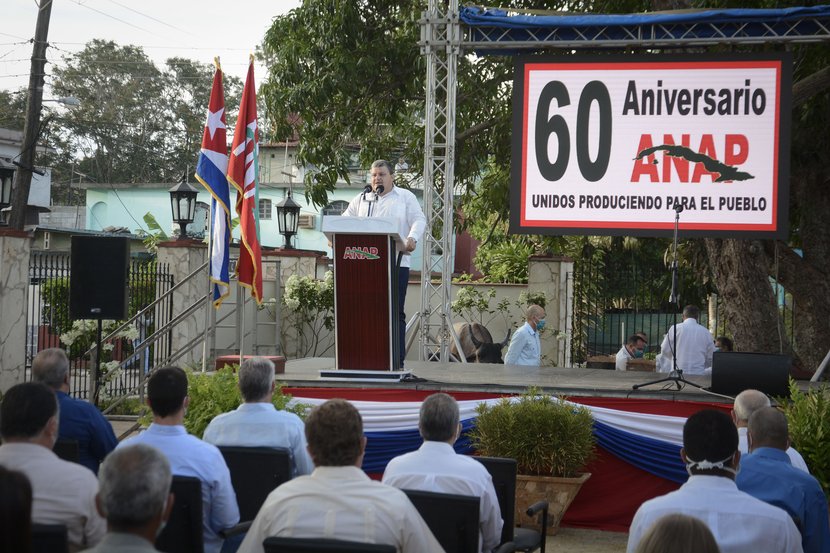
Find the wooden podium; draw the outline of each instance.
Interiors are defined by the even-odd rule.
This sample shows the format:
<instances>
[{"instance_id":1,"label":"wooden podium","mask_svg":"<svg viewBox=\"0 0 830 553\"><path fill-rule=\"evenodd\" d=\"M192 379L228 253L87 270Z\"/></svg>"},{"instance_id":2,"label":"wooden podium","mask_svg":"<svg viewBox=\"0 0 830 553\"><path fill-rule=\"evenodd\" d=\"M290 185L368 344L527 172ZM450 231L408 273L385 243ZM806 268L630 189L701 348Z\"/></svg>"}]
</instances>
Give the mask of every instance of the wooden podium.
<instances>
[{"instance_id":1,"label":"wooden podium","mask_svg":"<svg viewBox=\"0 0 830 553\"><path fill-rule=\"evenodd\" d=\"M332 243L334 264L335 360L335 370L320 370L320 378L333 380L398 381L411 371L400 370L399 317L396 245L403 247L402 239L398 232L398 222L396 218L327 216L323 218L322 230Z\"/></svg>"}]
</instances>

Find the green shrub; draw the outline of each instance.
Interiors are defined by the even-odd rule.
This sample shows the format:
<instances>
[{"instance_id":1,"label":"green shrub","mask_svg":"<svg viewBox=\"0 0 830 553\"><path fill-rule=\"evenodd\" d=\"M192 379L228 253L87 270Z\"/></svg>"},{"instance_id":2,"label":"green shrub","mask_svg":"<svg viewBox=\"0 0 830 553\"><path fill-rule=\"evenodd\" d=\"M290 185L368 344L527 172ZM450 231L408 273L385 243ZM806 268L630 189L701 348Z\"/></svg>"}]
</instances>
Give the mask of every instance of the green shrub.
<instances>
[{"instance_id":1,"label":"green shrub","mask_svg":"<svg viewBox=\"0 0 830 553\"><path fill-rule=\"evenodd\" d=\"M780 402L788 421L790 438L793 446L802 454L813 476L819 481L826 495L830 495L830 389L826 385L816 388L811 388L806 394L800 391L795 381L790 379L790 401L785 400Z\"/></svg>"},{"instance_id":2,"label":"green shrub","mask_svg":"<svg viewBox=\"0 0 830 553\"><path fill-rule=\"evenodd\" d=\"M516 459L519 474L564 477L575 477L595 455L595 439L593 435L593 419L589 409L571 404L532 388L515 401L505 398L493 406L482 403L477 409L478 416L474 428L469 434L473 446L481 455L511 458Z\"/></svg>"},{"instance_id":3,"label":"green shrub","mask_svg":"<svg viewBox=\"0 0 830 553\"><path fill-rule=\"evenodd\" d=\"M218 415L235 409L243 402L238 387L237 365L229 365L224 368L213 373L202 373L188 370L188 385L189 405L185 416L184 425L188 433L201 438L209 422ZM309 405L305 404L287 405L292 398L289 394L282 394L282 384L277 381L272 402L277 409L294 413L304 419ZM140 421L147 426L152 420L152 413L148 413Z\"/></svg>"}]
</instances>

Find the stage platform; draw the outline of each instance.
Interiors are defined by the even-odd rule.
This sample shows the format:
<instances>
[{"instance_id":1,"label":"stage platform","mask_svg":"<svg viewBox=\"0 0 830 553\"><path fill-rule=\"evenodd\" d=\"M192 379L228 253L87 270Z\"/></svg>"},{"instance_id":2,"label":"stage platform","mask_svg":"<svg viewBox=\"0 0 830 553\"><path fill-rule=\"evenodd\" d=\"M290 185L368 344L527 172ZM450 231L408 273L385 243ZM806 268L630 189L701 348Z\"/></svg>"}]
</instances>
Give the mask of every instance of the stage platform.
<instances>
[{"instance_id":1,"label":"stage platform","mask_svg":"<svg viewBox=\"0 0 830 553\"><path fill-rule=\"evenodd\" d=\"M278 375L278 379L288 387L357 388L376 388L410 390L473 392L500 394L520 393L533 385L551 394L580 397L630 398L731 403L733 399L707 392L691 386L685 386L679 391L672 382L654 385L635 391L631 386L668 376L662 373L618 371L588 368L525 367L495 364L450 363L407 361L405 366L417 380L391 383L328 381L319 378L320 370L334 370L334 358L306 358L287 361L284 374ZM710 376L688 376L689 381L704 386L710 386Z\"/></svg>"}]
</instances>

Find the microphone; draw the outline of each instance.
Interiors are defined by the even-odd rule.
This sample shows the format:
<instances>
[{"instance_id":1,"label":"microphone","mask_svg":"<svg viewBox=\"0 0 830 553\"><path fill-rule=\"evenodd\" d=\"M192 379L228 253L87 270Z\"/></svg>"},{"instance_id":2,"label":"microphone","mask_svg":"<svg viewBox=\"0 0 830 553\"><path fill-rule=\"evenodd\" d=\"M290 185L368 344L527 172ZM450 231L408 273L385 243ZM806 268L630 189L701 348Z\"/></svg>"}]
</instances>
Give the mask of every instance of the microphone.
<instances>
[{"instance_id":1,"label":"microphone","mask_svg":"<svg viewBox=\"0 0 830 553\"><path fill-rule=\"evenodd\" d=\"M364 195L372 191L372 186L367 184L364 188L362 194Z\"/></svg>"},{"instance_id":2,"label":"microphone","mask_svg":"<svg viewBox=\"0 0 830 553\"><path fill-rule=\"evenodd\" d=\"M385 191L385 187L382 185L378 185L376 189L376 195L381 195Z\"/></svg>"},{"instance_id":3,"label":"microphone","mask_svg":"<svg viewBox=\"0 0 830 553\"><path fill-rule=\"evenodd\" d=\"M683 212L684 211L684 207L681 203L680 205L676 205L674 209L678 214Z\"/></svg>"}]
</instances>

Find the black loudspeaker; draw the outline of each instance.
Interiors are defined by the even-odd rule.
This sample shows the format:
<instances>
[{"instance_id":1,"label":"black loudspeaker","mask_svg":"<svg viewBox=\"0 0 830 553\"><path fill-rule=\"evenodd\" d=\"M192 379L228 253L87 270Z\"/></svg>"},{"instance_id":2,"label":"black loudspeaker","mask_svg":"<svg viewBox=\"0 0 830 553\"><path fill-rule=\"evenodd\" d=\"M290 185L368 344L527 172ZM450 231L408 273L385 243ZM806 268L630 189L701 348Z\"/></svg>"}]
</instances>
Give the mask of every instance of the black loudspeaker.
<instances>
[{"instance_id":1,"label":"black loudspeaker","mask_svg":"<svg viewBox=\"0 0 830 553\"><path fill-rule=\"evenodd\" d=\"M715 352L713 356L711 391L730 396L734 396L747 389L755 389L774 397L789 397L789 373L792 362L790 355L743 352Z\"/></svg>"},{"instance_id":2,"label":"black loudspeaker","mask_svg":"<svg viewBox=\"0 0 830 553\"><path fill-rule=\"evenodd\" d=\"M126 319L128 311L129 242L127 238L91 236L73 236L71 242L70 319L98 319L119 320Z\"/></svg>"}]
</instances>

